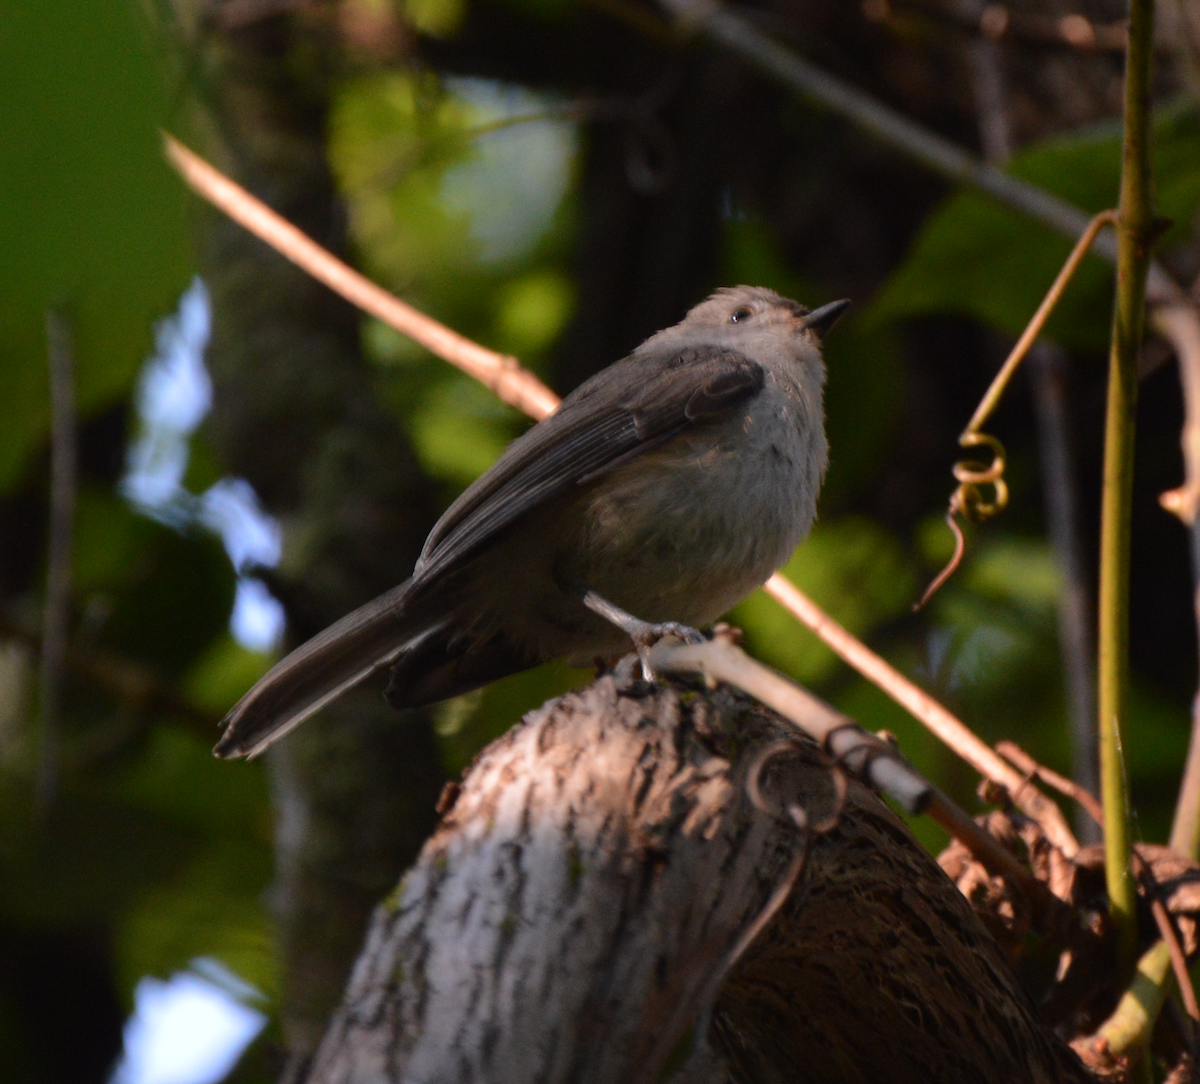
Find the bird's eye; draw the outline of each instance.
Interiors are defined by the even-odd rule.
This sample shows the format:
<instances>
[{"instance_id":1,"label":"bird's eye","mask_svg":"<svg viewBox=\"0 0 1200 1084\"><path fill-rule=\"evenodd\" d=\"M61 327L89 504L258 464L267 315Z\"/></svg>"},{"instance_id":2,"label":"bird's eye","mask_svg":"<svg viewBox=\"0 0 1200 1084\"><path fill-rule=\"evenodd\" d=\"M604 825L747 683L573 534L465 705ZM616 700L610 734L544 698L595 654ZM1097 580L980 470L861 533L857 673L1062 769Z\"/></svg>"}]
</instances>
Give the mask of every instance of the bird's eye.
<instances>
[{"instance_id":1,"label":"bird's eye","mask_svg":"<svg viewBox=\"0 0 1200 1084\"><path fill-rule=\"evenodd\" d=\"M754 315L753 310L747 307L740 307L729 316L729 321L732 325L748 319Z\"/></svg>"}]
</instances>

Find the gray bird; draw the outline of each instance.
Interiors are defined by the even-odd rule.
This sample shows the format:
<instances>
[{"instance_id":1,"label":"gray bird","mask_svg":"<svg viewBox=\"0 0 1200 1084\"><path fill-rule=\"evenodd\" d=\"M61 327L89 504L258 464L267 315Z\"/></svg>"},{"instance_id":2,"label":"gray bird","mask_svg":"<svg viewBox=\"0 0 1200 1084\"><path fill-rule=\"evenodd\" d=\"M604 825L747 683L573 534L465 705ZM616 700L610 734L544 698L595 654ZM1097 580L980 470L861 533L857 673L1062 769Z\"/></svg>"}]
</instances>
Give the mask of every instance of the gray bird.
<instances>
[{"instance_id":1,"label":"gray bird","mask_svg":"<svg viewBox=\"0 0 1200 1084\"><path fill-rule=\"evenodd\" d=\"M219 757L254 756L303 720L377 671L391 668L385 696L399 710L434 703L550 660L565 657L583 662L620 653L632 637L642 646L666 629L709 624L770 577L808 532L827 461L823 415L821 338L849 305L844 299L811 311L767 289L742 286L720 290L689 312L682 322L651 337L629 355L588 380L564 399L556 411L515 440L492 466L453 503L431 531L410 580L356 610L286 656L231 709L215 752Z\"/></svg>"}]
</instances>

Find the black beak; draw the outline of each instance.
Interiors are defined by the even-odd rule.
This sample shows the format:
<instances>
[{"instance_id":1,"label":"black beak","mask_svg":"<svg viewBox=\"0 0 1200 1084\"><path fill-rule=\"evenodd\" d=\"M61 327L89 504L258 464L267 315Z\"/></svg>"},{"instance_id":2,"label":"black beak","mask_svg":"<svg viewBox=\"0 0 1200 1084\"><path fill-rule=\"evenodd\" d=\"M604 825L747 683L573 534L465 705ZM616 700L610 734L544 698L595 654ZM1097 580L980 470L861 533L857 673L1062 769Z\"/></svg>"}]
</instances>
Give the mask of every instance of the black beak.
<instances>
[{"instance_id":1,"label":"black beak","mask_svg":"<svg viewBox=\"0 0 1200 1084\"><path fill-rule=\"evenodd\" d=\"M809 313L800 320L799 328L812 331L819 338L823 338L826 333L838 320L851 303L849 299L842 299L825 305Z\"/></svg>"}]
</instances>

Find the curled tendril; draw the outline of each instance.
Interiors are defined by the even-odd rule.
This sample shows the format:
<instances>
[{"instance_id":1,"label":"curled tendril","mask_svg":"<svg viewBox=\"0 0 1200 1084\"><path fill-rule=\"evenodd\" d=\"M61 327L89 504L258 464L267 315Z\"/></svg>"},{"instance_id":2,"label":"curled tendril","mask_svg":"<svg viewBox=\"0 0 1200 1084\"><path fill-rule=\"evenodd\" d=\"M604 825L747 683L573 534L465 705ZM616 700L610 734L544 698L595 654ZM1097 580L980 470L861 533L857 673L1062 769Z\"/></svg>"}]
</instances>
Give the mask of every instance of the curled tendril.
<instances>
[{"instance_id":1,"label":"curled tendril","mask_svg":"<svg viewBox=\"0 0 1200 1084\"><path fill-rule=\"evenodd\" d=\"M960 439L963 448L987 447L994 456L990 465L971 460L959 461L952 470L959 484L949 502L947 521L956 537L955 551L950 561L932 582L913 610L920 610L957 568L963 556L964 542L958 516L977 523L984 522L1005 508L1008 500L1008 489L1003 476L1006 458L1003 446L997 439L979 431L997 405L1013 375L1042 329L1100 230L1118 222L1118 211L1110 209L1097 214L1080 236L1066 262L985 394ZM992 488L992 500L985 499L982 487Z\"/></svg>"},{"instance_id":2,"label":"curled tendril","mask_svg":"<svg viewBox=\"0 0 1200 1084\"><path fill-rule=\"evenodd\" d=\"M993 457L990 465L974 460L962 460L954 465L953 474L959 485L950 502L950 513L959 512L972 522L982 523L1004 509L1008 501L1008 488L1003 476L1006 465L1006 452L1000 441L988 434L968 431L960 437L960 445L965 448L984 447L991 451ZM986 500L980 489L984 486L992 487L992 500Z\"/></svg>"},{"instance_id":3,"label":"curled tendril","mask_svg":"<svg viewBox=\"0 0 1200 1084\"><path fill-rule=\"evenodd\" d=\"M945 520L955 537L955 548L948 563L934 578L913 608L914 613L920 611L954 573L961 563L965 550L965 539L958 521L959 516L975 523L982 523L1004 509L1007 505L1009 491L1003 476L1006 464L1005 449L999 440L985 433L967 431L960 436L960 445L965 448L984 447L992 452L992 462L988 465L975 460L960 460L953 468L953 474L959 485L951 496ZM992 500L986 500L981 488L987 486L992 487Z\"/></svg>"},{"instance_id":4,"label":"curled tendril","mask_svg":"<svg viewBox=\"0 0 1200 1084\"><path fill-rule=\"evenodd\" d=\"M807 812L796 803L792 802L783 806L787 816L801 831L819 835L832 829L839 822L845 802L848 788L845 773L835 761L830 767L835 796L833 812L814 823L810 823ZM784 738L773 742L759 751L747 771L745 787L752 804L766 815L781 819L780 811L772 808L762 795L760 782L767 765L776 758L798 748L798 743L793 739Z\"/></svg>"}]
</instances>

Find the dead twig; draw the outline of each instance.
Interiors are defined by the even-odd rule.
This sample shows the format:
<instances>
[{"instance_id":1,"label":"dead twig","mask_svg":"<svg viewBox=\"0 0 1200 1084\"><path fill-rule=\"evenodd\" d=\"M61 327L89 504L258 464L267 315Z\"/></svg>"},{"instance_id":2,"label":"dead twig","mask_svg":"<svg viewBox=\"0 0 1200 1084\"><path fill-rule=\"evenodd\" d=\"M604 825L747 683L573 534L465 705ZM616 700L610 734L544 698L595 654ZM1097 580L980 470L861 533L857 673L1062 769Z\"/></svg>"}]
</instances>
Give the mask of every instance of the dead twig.
<instances>
[{"instance_id":1,"label":"dead twig","mask_svg":"<svg viewBox=\"0 0 1200 1084\"><path fill-rule=\"evenodd\" d=\"M1200 1009L1188 969L1187 960L1174 921L1161 898L1158 883L1150 866L1134 847L1131 858L1134 871L1163 943L1169 956L1170 967L1175 977L1186 1012L1195 1022L1200 1023ZM997 744L997 750L1033 778L1039 778L1079 803L1093 818L1103 831L1105 821L1103 808L1094 796L1071 780L1042 765L1013 742L1004 741Z\"/></svg>"},{"instance_id":2,"label":"dead twig","mask_svg":"<svg viewBox=\"0 0 1200 1084\"><path fill-rule=\"evenodd\" d=\"M1104 824L1103 810L1099 802L1092 793L1077 783L1042 765L1012 741L1002 741L996 744L996 751L1005 757L1031 778L1040 779L1076 802L1092 817L1096 825L1102 829Z\"/></svg>"},{"instance_id":3,"label":"dead twig","mask_svg":"<svg viewBox=\"0 0 1200 1084\"><path fill-rule=\"evenodd\" d=\"M1099 788L1095 715L1095 638L1091 599L1078 523L1078 485L1069 434L1065 352L1045 340L1038 340L1029 347L1030 380L1036 412L1045 512L1056 560L1064 580L1058 595L1058 629L1069 708L1075 780L1085 789L1095 792ZM1009 103L1000 46L987 36L969 39L966 46L981 142L986 160L1003 166L1013 152ZM947 15L969 22L986 22L1004 9L981 0L956 0L944 9ZM956 557L949 562L946 572L932 583L917 608L921 608L960 561L965 540L952 514L947 519L956 537ZM1074 827L1085 843L1099 839L1099 828L1085 816Z\"/></svg>"},{"instance_id":4,"label":"dead twig","mask_svg":"<svg viewBox=\"0 0 1200 1084\"><path fill-rule=\"evenodd\" d=\"M1056 559L1064 581L1057 602L1059 635L1072 735L1073 778L1086 792L1094 794L1099 790L1096 706L1095 622L1093 589L1087 573L1079 524L1079 497L1075 459L1069 439L1069 400L1067 392L1067 359L1062 349L1042 340L1030 352L1033 397L1037 414L1045 513ZM1096 841L1090 820L1075 825L1085 843Z\"/></svg>"},{"instance_id":5,"label":"dead twig","mask_svg":"<svg viewBox=\"0 0 1200 1084\"><path fill-rule=\"evenodd\" d=\"M1002 41L1087 52L1124 52L1127 42L1127 24L1123 21L1102 24L1077 13L1056 16L1017 11L998 3L978 4L978 10L966 11L954 5L911 4L900 0L868 0L863 5L864 14L872 21L886 23L893 19L893 8L915 13L931 22L947 23L977 35L990 43Z\"/></svg>"},{"instance_id":6,"label":"dead twig","mask_svg":"<svg viewBox=\"0 0 1200 1084\"><path fill-rule=\"evenodd\" d=\"M710 682L725 682L741 689L784 716L816 741L845 769L894 800L909 813L925 812L962 843L992 872L1012 879L1032 901L1045 906L1049 901L1049 891L1008 851L976 824L966 813L917 772L892 746L871 734L803 688L748 656L728 635L718 634L713 640L700 644L679 645L663 639L650 650L649 663L655 671L700 673Z\"/></svg>"},{"instance_id":7,"label":"dead twig","mask_svg":"<svg viewBox=\"0 0 1200 1084\"><path fill-rule=\"evenodd\" d=\"M959 719L822 611L803 592L777 573L766 585L767 592L817 635L845 661L899 703L982 776L1005 790L1016 805L1041 826L1048 839L1070 858L1078 852L1079 845L1058 806L1009 765Z\"/></svg>"},{"instance_id":8,"label":"dead twig","mask_svg":"<svg viewBox=\"0 0 1200 1084\"><path fill-rule=\"evenodd\" d=\"M1177 356L1185 406L1185 419L1181 439L1186 479L1182 486L1161 495L1162 506L1177 515L1189 530L1193 581L1193 601L1197 625L1200 629L1200 519L1196 516L1200 501L1200 315L1192 305L1163 306L1151 314L1154 327L1172 344ZM1170 846L1194 859L1200 859L1200 695L1199 691L1193 701L1191 738L1170 837Z\"/></svg>"},{"instance_id":9,"label":"dead twig","mask_svg":"<svg viewBox=\"0 0 1200 1084\"><path fill-rule=\"evenodd\" d=\"M1195 523L1200 502L1200 315L1192 305L1162 306L1151 315L1154 328L1167 339L1176 353L1185 408L1185 420L1181 435L1181 442L1185 471L1184 485L1160 494L1160 505L1190 527Z\"/></svg>"},{"instance_id":10,"label":"dead twig","mask_svg":"<svg viewBox=\"0 0 1200 1084\"><path fill-rule=\"evenodd\" d=\"M1173 972L1187 1013L1195 1023L1200 1023L1200 1009L1188 969L1186 957L1173 921L1159 893L1159 886L1149 865L1138 853L1135 846L1131 856L1135 873L1155 921L1160 937L1167 947Z\"/></svg>"},{"instance_id":11,"label":"dead twig","mask_svg":"<svg viewBox=\"0 0 1200 1084\"><path fill-rule=\"evenodd\" d=\"M1188 971L1186 958L1174 923L1159 894L1158 885L1151 868L1135 848L1132 855L1134 869L1162 940L1167 946L1173 971L1184 1002L1184 1008L1193 1019L1200 1022L1200 1011ZM1074 800L1090 814L1102 831L1104 827L1104 811L1098 800L1084 788L1041 764L1013 742L1003 741L997 744L996 750L1034 778L1039 778Z\"/></svg>"},{"instance_id":12,"label":"dead twig","mask_svg":"<svg viewBox=\"0 0 1200 1084\"><path fill-rule=\"evenodd\" d=\"M491 351L443 325L379 287L312 240L307 235L168 134L163 135L168 160L194 190L283 255L356 306L404 334L484 384L503 401L538 419L550 414L558 405L558 397L512 357Z\"/></svg>"},{"instance_id":13,"label":"dead twig","mask_svg":"<svg viewBox=\"0 0 1200 1084\"><path fill-rule=\"evenodd\" d=\"M1074 240L1088 227L1089 214L1039 187L983 161L951 141L913 121L849 83L817 67L751 24L747 19L716 0L661 0L664 7L676 17L682 27L698 29L743 57L781 83L809 97L887 145L951 181L972 185L1012 208ZM1182 301L1183 291L1157 263L1151 263L1146 296L1155 304ZM1114 264L1118 249L1114 233L1101 233L1095 244L1097 253Z\"/></svg>"},{"instance_id":14,"label":"dead twig","mask_svg":"<svg viewBox=\"0 0 1200 1084\"><path fill-rule=\"evenodd\" d=\"M142 664L119 654L99 648L82 646L68 642L65 646L63 663L66 670L110 695L126 710L144 715L162 713L187 723L206 738L210 738L221 717L220 713L208 711L182 698L171 685ZM18 621L10 614L0 611L0 640L14 640L36 649L39 645L39 634Z\"/></svg>"}]
</instances>

